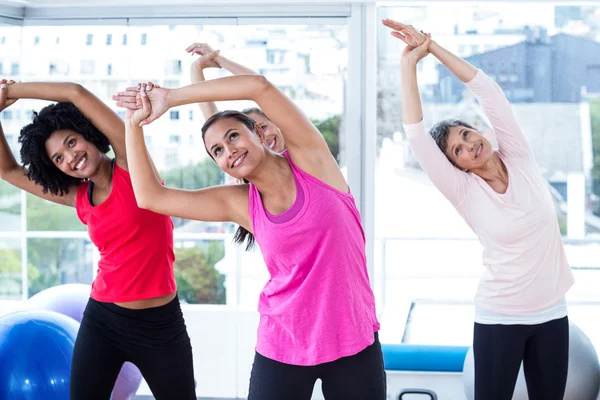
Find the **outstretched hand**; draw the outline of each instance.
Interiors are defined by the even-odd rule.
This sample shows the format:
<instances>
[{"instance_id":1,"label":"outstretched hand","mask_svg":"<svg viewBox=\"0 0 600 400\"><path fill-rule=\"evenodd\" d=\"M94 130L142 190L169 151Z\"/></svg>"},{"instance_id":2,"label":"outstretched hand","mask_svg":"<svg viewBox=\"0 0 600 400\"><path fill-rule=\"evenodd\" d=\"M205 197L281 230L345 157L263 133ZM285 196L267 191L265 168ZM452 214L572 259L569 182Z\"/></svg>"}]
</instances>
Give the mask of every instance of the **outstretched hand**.
<instances>
[{"instance_id":1,"label":"outstretched hand","mask_svg":"<svg viewBox=\"0 0 600 400\"><path fill-rule=\"evenodd\" d=\"M423 58L429 54L429 46L431 42L431 35L422 31L418 31L411 25L406 25L389 19L385 19L381 22L386 26L392 29L391 35L403 41L406 45L406 46L402 53L402 62L418 63Z\"/></svg>"},{"instance_id":2,"label":"outstretched hand","mask_svg":"<svg viewBox=\"0 0 600 400\"><path fill-rule=\"evenodd\" d=\"M168 98L170 90L162 88L156 85L150 88L147 84L142 84L133 87L129 87L123 92L119 92L112 97L118 107L125 108L128 110L126 115L135 115L129 111L143 110L143 106L144 98L148 100L150 113L138 121L139 126L147 125L157 119L169 109ZM142 97L142 91L146 95ZM141 113L138 115L144 115Z\"/></svg>"},{"instance_id":3,"label":"outstretched hand","mask_svg":"<svg viewBox=\"0 0 600 400\"><path fill-rule=\"evenodd\" d=\"M201 56L211 53L215 51L211 46L206 43L198 43L196 42L186 48L186 52L190 53L191 55L196 54L200 55Z\"/></svg>"},{"instance_id":4,"label":"outstretched hand","mask_svg":"<svg viewBox=\"0 0 600 400\"><path fill-rule=\"evenodd\" d=\"M2 111L7 108L13 104L18 100L16 99L8 99L7 95L8 95L7 85L15 84L15 80L9 80L3 79L1 80L0 81L0 111Z\"/></svg>"},{"instance_id":5,"label":"outstretched hand","mask_svg":"<svg viewBox=\"0 0 600 400\"><path fill-rule=\"evenodd\" d=\"M136 125L142 126L141 122L148 118L152 112L152 105L149 99L146 90L146 84L141 84L140 90L136 94L135 100L137 105L138 101L142 108L132 109L127 109L125 117L127 121Z\"/></svg>"},{"instance_id":6,"label":"outstretched hand","mask_svg":"<svg viewBox=\"0 0 600 400\"><path fill-rule=\"evenodd\" d=\"M423 31L419 31L411 25L403 24L399 22L389 19L385 19L381 21L385 26L393 30L391 33L391 35L401 40L409 46L414 48L419 46L423 44L426 39L426 35Z\"/></svg>"}]
</instances>

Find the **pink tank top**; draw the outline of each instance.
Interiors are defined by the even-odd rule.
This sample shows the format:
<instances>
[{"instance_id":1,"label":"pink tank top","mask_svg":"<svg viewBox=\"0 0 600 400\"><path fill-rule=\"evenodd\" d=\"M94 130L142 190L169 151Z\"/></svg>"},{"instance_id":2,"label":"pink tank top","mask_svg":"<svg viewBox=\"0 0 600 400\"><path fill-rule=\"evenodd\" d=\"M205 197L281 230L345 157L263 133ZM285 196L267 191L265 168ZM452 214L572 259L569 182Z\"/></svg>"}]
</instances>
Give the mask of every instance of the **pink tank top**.
<instances>
[{"instance_id":1,"label":"pink tank top","mask_svg":"<svg viewBox=\"0 0 600 400\"><path fill-rule=\"evenodd\" d=\"M251 183L249 190L249 210L255 236L271 276L260 295L259 308L260 318L256 351L263 356L282 363L304 366L316 365L359 353L374 342L374 334L380 327L376 317L374 294L371 289L366 265L365 238L357 208L351 194L338 191L296 167L287 152L283 153L289 161L296 183L296 201L289 210L279 215L270 215L264 208L259 191Z\"/></svg>"}]
</instances>

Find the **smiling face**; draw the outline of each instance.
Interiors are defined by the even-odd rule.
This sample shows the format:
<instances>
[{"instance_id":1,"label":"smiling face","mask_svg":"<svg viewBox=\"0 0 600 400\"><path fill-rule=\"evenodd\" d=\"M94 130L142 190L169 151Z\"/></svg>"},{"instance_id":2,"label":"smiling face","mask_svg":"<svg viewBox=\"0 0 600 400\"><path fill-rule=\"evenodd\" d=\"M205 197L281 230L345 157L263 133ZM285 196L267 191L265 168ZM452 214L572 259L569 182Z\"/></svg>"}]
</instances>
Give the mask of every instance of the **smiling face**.
<instances>
[{"instance_id":1,"label":"smiling face","mask_svg":"<svg viewBox=\"0 0 600 400\"><path fill-rule=\"evenodd\" d=\"M469 171L483 167L489 161L493 155L493 149L491 143L476 130L462 126L453 126L449 128L447 140L447 144L445 152L446 156L460 168L465 171Z\"/></svg>"},{"instance_id":2,"label":"smiling face","mask_svg":"<svg viewBox=\"0 0 600 400\"><path fill-rule=\"evenodd\" d=\"M265 140L263 133L259 131L255 132L251 130L243 123L233 118L223 118L212 123L205 133L204 138L204 142L207 150L211 156L222 170L229 175L235 178L242 179L250 175L260 163L263 159L267 150L264 144Z\"/></svg>"},{"instance_id":3,"label":"smiling face","mask_svg":"<svg viewBox=\"0 0 600 400\"><path fill-rule=\"evenodd\" d=\"M282 153L285 149L285 145L283 136L279 128L271 121L266 117L258 113L251 113L246 114L251 118L263 129L267 146L277 153Z\"/></svg>"},{"instance_id":4,"label":"smiling face","mask_svg":"<svg viewBox=\"0 0 600 400\"><path fill-rule=\"evenodd\" d=\"M45 144L47 155L55 166L64 173L78 179L84 179L89 178L97 171L102 159L102 154L96 146L90 142L86 141L81 134L71 130L57 130L48 138Z\"/></svg>"}]
</instances>

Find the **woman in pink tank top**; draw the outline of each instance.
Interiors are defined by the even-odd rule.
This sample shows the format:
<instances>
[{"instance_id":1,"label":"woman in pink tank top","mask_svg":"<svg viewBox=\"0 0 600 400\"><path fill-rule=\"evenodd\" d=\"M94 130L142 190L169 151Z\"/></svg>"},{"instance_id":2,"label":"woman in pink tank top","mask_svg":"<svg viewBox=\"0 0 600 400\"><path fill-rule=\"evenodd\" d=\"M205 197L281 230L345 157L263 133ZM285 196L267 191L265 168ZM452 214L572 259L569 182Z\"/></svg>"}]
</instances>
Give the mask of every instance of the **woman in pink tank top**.
<instances>
[{"instance_id":1,"label":"woman in pink tank top","mask_svg":"<svg viewBox=\"0 0 600 400\"><path fill-rule=\"evenodd\" d=\"M141 207L163 214L204 221L232 221L240 226L235 238L239 242L258 243L271 277L260 294L259 307L260 318L255 358L250 379L249 400L310 400L316 380L321 379L325 399L365 399L382 400L386 398L386 384L381 349L377 334L379 326L375 313L375 304L367 273L365 253L365 239L358 212L347 184L322 135L292 101L261 75L244 75L211 80L172 90L154 88L149 93L143 84L113 96L119 106L127 108L126 131L128 158L135 195ZM207 120L202 130L206 150L224 172L235 178L248 180L247 184L214 187L192 191L185 191L162 186L151 172L151 160L146 150L142 126L155 120L171 107L192 103L245 99L255 101L282 132L287 149L283 154L277 153L267 146L263 129L245 114L235 111L226 111L215 114Z\"/></svg>"}]
</instances>

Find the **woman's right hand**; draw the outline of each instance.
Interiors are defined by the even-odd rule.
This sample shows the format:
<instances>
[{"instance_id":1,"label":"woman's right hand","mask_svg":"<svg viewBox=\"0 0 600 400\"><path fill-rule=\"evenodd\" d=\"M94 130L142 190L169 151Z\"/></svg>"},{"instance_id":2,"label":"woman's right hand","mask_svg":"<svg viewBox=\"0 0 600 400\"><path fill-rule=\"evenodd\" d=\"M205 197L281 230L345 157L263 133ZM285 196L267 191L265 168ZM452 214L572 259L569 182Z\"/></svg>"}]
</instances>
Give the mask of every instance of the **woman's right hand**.
<instances>
[{"instance_id":1,"label":"woman's right hand","mask_svg":"<svg viewBox=\"0 0 600 400\"><path fill-rule=\"evenodd\" d=\"M4 110L13 104L18 100L16 99L8 99L7 94L8 96L8 90L7 85L15 84L15 80L9 80L3 79L1 80L0 81L0 112Z\"/></svg>"},{"instance_id":2,"label":"woman's right hand","mask_svg":"<svg viewBox=\"0 0 600 400\"><path fill-rule=\"evenodd\" d=\"M206 68L221 68L220 64L215 60L219 55L219 50L215 51L208 53L206 53L200 57L195 60L192 64L192 66L198 68L202 70Z\"/></svg>"},{"instance_id":3,"label":"woman's right hand","mask_svg":"<svg viewBox=\"0 0 600 400\"><path fill-rule=\"evenodd\" d=\"M193 55L193 54L197 54L201 56L211 53L215 51L211 46L205 43L193 43L193 44L189 46L186 48L186 52L187 52Z\"/></svg>"},{"instance_id":4,"label":"woman's right hand","mask_svg":"<svg viewBox=\"0 0 600 400\"><path fill-rule=\"evenodd\" d=\"M416 47L411 47L413 46L407 44L401 55L402 65L416 65L418 62L429 54L429 46L431 43L431 38L430 34L426 34L424 42L420 45ZM406 43L407 41L401 37L398 37Z\"/></svg>"},{"instance_id":5,"label":"woman's right hand","mask_svg":"<svg viewBox=\"0 0 600 400\"><path fill-rule=\"evenodd\" d=\"M148 124L159 118L162 115L170 108L169 103L169 99L170 89L160 88L155 85L151 90L148 90L147 84L138 84L137 86L128 88L123 92L119 92L113 96L113 100L116 101L117 106L131 110L139 110L143 108L141 96L137 96L141 92L142 85L147 88L145 91L151 107L151 113L144 119L140 121L139 125L143 126Z\"/></svg>"}]
</instances>

